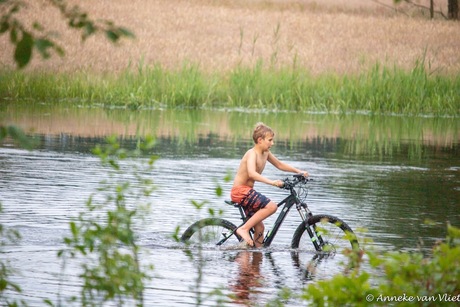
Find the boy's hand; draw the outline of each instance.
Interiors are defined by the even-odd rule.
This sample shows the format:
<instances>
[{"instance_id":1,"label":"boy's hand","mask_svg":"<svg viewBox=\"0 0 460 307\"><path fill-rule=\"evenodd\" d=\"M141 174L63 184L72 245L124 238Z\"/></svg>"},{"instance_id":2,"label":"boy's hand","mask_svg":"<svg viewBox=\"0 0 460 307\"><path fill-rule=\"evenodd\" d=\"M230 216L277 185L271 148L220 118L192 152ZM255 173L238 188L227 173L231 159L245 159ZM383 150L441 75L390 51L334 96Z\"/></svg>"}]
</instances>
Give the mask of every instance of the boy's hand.
<instances>
[{"instance_id":1,"label":"boy's hand","mask_svg":"<svg viewBox=\"0 0 460 307\"><path fill-rule=\"evenodd\" d=\"M300 172L300 174L304 176L306 179L309 175L308 172L304 171Z\"/></svg>"},{"instance_id":2,"label":"boy's hand","mask_svg":"<svg viewBox=\"0 0 460 307\"><path fill-rule=\"evenodd\" d=\"M278 187L282 187L284 186L284 182L281 180L276 180L272 182L272 185Z\"/></svg>"}]
</instances>

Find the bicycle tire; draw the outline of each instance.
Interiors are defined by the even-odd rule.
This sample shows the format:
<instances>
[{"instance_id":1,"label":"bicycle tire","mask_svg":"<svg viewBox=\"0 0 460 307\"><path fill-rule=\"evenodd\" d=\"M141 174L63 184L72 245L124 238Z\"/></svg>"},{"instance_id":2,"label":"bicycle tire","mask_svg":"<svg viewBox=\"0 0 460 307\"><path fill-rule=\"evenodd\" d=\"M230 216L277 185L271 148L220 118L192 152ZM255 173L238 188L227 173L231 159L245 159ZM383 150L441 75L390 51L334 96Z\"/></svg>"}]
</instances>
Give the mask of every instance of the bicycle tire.
<instances>
[{"instance_id":1,"label":"bicycle tire","mask_svg":"<svg viewBox=\"0 0 460 307\"><path fill-rule=\"evenodd\" d=\"M316 215L309 218L307 222L302 222L297 228L293 236L291 247L294 248L304 250L314 250L317 252L335 253L338 251L342 251L347 248L355 249L359 249L359 244L351 227L342 220L336 217L329 215ZM307 228L308 226L314 233L314 228L316 228L316 233L313 238L310 238ZM318 235L320 236L323 242L320 242ZM317 242L316 247L314 242Z\"/></svg>"},{"instance_id":2,"label":"bicycle tire","mask_svg":"<svg viewBox=\"0 0 460 307\"><path fill-rule=\"evenodd\" d=\"M233 223L227 220L219 218L206 218L196 222L187 228L181 237L181 241L188 244L199 244L206 245L215 246L223 239L227 236L232 235L237 228ZM241 239L234 233L234 239L229 238L222 244L225 245L231 243L231 244L238 243Z\"/></svg>"}]
</instances>

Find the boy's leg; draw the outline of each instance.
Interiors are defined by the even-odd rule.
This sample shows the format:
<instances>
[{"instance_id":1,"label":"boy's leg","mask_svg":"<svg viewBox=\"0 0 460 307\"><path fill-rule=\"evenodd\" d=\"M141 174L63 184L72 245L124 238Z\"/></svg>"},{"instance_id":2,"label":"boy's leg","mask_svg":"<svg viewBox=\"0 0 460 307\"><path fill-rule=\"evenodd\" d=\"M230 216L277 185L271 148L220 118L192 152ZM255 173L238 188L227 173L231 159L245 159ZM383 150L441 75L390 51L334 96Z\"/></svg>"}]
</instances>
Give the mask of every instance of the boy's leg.
<instances>
[{"instance_id":1,"label":"boy's leg","mask_svg":"<svg viewBox=\"0 0 460 307\"><path fill-rule=\"evenodd\" d=\"M263 222L260 222L254 226L254 239L255 247L260 248L258 247L262 247L264 236L263 238L265 228Z\"/></svg>"},{"instance_id":2,"label":"boy's leg","mask_svg":"<svg viewBox=\"0 0 460 307\"><path fill-rule=\"evenodd\" d=\"M276 212L277 208L277 204L272 201L271 201L263 208L262 208L255 213L246 223L239 228L237 229L236 233L244 239L250 246L254 246L254 243L251 239L249 234L249 230L258 224L271 215Z\"/></svg>"}]
</instances>

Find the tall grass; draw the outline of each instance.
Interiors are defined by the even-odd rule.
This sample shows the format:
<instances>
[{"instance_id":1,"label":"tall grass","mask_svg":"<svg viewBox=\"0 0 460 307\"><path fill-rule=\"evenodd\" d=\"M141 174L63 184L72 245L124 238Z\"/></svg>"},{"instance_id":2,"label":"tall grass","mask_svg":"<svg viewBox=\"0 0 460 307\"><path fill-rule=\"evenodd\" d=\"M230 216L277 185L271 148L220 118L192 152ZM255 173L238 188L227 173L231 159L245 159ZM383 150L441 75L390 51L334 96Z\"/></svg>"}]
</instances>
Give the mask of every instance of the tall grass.
<instances>
[{"instance_id":1,"label":"tall grass","mask_svg":"<svg viewBox=\"0 0 460 307\"><path fill-rule=\"evenodd\" d=\"M325 74L313 77L307 70L296 66L279 68L273 66L267 67L260 61L252 67L238 67L227 73L209 73L197 65L188 63L177 69L165 69L159 65L148 67L139 66L136 71L129 69L117 76L88 75L80 73L70 74L46 74L14 72L8 71L0 72L0 98L15 98L57 102L64 101L90 105L101 105L109 107L124 107L134 109L148 107L185 108L212 108L217 107L345 113L354 112L368 112L374 114L394 114L448 116L460 116L460 75L452 76L440 76L430 75L424 61L420 61L409 71L394 67L389 67L376 64L370 70L354 75Z\"/></svg>"}]
</instances>

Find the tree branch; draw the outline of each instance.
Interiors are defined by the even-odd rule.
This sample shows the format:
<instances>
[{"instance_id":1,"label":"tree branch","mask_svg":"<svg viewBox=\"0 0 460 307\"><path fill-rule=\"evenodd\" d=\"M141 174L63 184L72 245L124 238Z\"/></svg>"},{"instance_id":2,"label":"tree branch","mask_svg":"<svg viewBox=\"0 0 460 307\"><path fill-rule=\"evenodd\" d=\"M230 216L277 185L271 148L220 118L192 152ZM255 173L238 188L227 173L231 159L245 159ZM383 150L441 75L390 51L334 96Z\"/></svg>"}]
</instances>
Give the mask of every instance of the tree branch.
<instances>
[{"instance_id":1,"label":"tree branch","mask_svg":"<svg viewBox=\"0 0 460 307\"><path fill-rule=\"evenodd\" d=\"M33 22L31 27L26 27L22 21L16 17L19 12L27 7L26 2L19 0L0 0L0 35L9 33L11 44L15 45L14 60L18 68L22 68L28 65L32 58L34 48L40 53L43 59L48 59L51 55L49 51L52 50L62 57L64 54L64 50L57 43L50 39L48 34L44 33L44 28L39 22ZM48 0L49 5L59 9L64 19L68 21L68 27L81 31L81 38L84 42L90 36L100 32L104 33L107 39L114 43L118 41L123 37L134 37L134 34L126 28L117 25L113 22L109 20L100 20L96 21L92 20L86 12L82 11L78 5L69 8L66 0Z\"/></svg>"},{"instance_id":2,"label":"tree branch","mask_svg":"<svg viewBox=\"0 0 460 307\"><path fill-rule=\"evenodd\" d=\"M431 11L431 8L417 3L415 3L411 0L395 0L395 3L398 3L403 1L415 7L416 7L430 11ZM442 10L439 11L433 10L433 13L435 13L439 14L446 19L448 19L448 18L442 11ZM374 0L372 1L379 2L375 0Z\"/></svg>"},{"instance_id":3,"label":"tree branch","mask_svg":"<svg viewBox=\"0 0 460 307\"><path fill-rule=\"evenodd\" d=\"M377 4L387 8L393 10L398 13L402 13L406 15L406 16L410 16L407 14L408 13L402 12L398 10L394 7L380 2L377 0L370 0L373 2L377 3Z\"/></svg>"}]
</instances>

